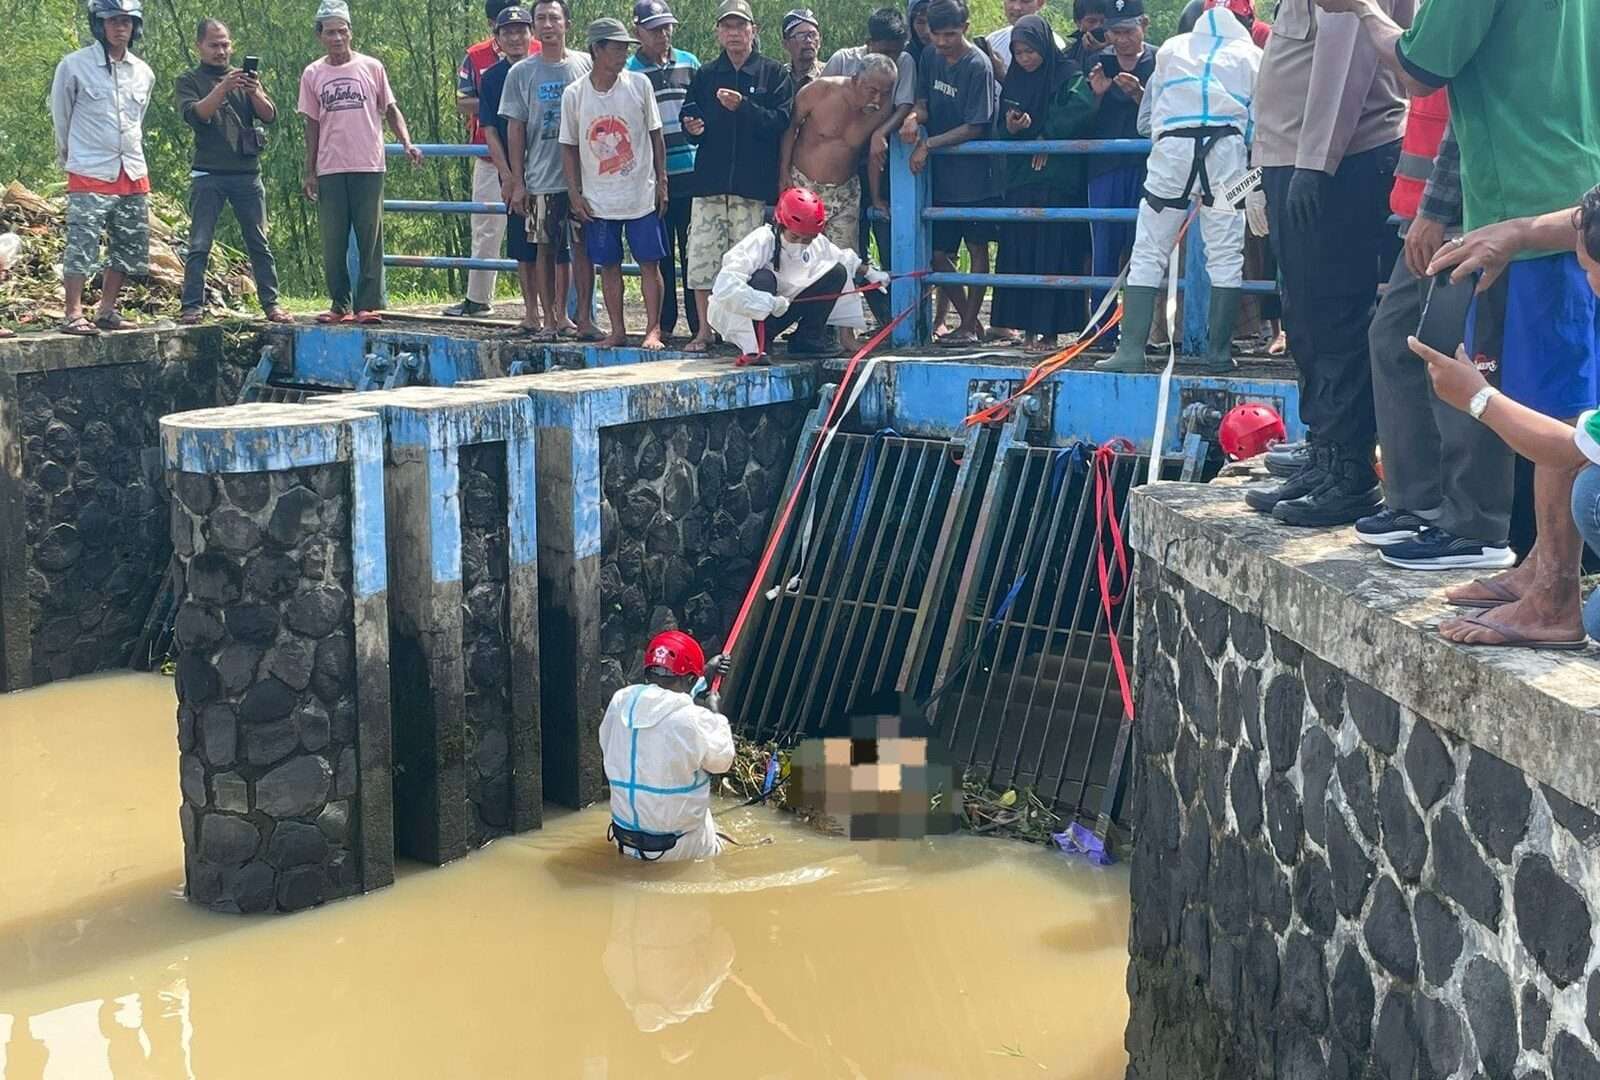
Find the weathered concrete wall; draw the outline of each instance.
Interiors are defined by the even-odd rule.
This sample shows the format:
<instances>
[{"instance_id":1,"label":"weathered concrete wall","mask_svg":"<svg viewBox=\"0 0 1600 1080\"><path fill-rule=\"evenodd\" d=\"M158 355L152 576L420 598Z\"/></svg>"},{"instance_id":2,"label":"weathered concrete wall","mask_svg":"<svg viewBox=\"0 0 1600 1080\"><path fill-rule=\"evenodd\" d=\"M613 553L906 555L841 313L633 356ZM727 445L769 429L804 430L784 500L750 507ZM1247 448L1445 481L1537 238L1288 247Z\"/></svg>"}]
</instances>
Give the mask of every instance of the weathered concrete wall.
<instances>
[{"instance_id":1,"label":"weathered concrete wall","mask_svg":"<svg viewBox=\"0 0 1600 1080\"><path fill-rule=\"evenodd\" d=\"M809 364L785 364L762 368L732 368L725 359L663 360L601 370L564 371L468 384L471 388L526 394L533 403L538 467L538 541L539 639L542 662L541 712L545 798L569 806L584 806L604 796L604 783L597 734L606 702L607 656L602 647L603 616L601 574L606 495L602 481L602 433L610 429L698 420L727 413L812 400L817 390L816 368Z\"/></svg>"},{"instance_id":2,"label":"weathered concrete wall","mask_svg":"<svg viewBox=\"0 0 1600 1080\"><path fill-rule=\"evenodd\" d=\"M709 656L720 650L768 536L807 407L804 401L677 420L657 421L602 429L600 443L602 492L600 588L602 697L608 697L638 673L640 657L650 636L663 629L680 628L694 635Z\"/></svg>"},{"instance_id":3,"label":"weathered concrete wall","mask_svg":"<svg viewBox=\"0 0 1600 1080\"><path fill-rule=\"evenodd\" d=\"M223 382L237 370L218 327L178 331L145 331L90 340L59 337L30 338L0 343L0 520L0 683L7 691L102 669L126 666L170 554L158 434L158 419L168 413L218 404Z\"/></svg>"},{"instance_id":4,"label":"weathered concrete wall","mask_svg":"<svg viewBox=\"0 0 1600 1080\"><path fill-rule=\"evenodd\" d=\"M384 477L395 767L396 848L405 855L439 864L457 858L497 835L538 827L542 818L534 465L531 408L526 396L474 389L412 387L314 399L312 404L372 410L382 418L386 444Z\"/></svg>"},{"instance_id":5,"label":"weathered concrete wall","mask_svg":"<svg viewBox=\"0 0 1600 1080\"><path fill-rule=\"evenodd\" d=\"M1600 954L1593 935L1600 896L1600 823L1590 773L1594 740L1508 753L1504 747L1549 737L1549 726L1594 731L1595 659L1510 658L1448 646L1425 628L1440 613L1438 577L1387 572L1344 533L1286 533L1236 509L1237 490L1161 485L1136 497L1138 743L1130 971L1129 1076L1147 1080L1199 1077L1589 1078L1600 1075ZM1478 735L1490 715L1501 739L1492 751ZM1551 749L1567 758L1559 769L1545 768Z\"/></svg>"},{"instance_id":6,"label":"weathered concrete wall","mask_svg":"<svg viewBox=\"0 0 1600 1080\"><path fill-rule=\"evenodd\" d=\"M194 902L225 911L292 911L393 881L392 811L390 805L388 666L382 542L381 431L377 417L349 409L259 405L178 414L161 422L168 476L175 495L171 517L176 595L176 688L187 893Z\"/></svg>"}]
</instances>

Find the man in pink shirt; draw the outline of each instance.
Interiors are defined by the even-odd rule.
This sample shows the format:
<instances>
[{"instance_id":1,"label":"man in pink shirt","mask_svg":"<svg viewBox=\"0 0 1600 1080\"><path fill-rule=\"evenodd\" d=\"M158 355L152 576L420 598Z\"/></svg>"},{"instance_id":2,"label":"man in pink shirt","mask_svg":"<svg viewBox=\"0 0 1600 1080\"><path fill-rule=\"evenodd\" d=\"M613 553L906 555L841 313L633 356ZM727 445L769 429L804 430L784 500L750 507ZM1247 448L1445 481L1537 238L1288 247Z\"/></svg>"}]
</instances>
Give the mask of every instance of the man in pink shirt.
<instances>
[{"instance_id":1,"label":"man in pink shirt","mask_svg":"<svg viewBox=\"0 0 1600 1080\"><path fill-rule=\"evenodd\" d=\"M304 194L317 204L327 283L331 301L330 310L317 317L317 322L381 322L382 256L381 210L385 169L382 122L386 119L414 165L421 165L422 152L412 144L404 117L395 101L386 72L379 60L353 51L349 8L343 0L322 0L316 15L316 31L327 55L307 66L301 77L298 110L306 119L306 154ZM354 229L360 266L352 313L352 286L345 256L348 235Z\"/></svg>"}]
</instances>

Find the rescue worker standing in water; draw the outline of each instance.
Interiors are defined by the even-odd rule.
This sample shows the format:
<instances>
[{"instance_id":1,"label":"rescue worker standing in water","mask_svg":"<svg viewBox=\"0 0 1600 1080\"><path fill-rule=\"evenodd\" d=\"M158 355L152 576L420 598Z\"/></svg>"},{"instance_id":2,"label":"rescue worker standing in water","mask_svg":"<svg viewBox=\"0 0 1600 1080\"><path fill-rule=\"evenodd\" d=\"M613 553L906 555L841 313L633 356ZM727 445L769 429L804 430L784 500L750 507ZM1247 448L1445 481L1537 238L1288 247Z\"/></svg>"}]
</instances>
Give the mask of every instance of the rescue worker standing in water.
<instances>
[{"instance_id":1,"label":"rescue worker standing in water","mask_svg":"<svg viewBox=\"0 0 1600 1080\"><path fill-rule=\"evenodd\" d=\"M719 712L718 694L708 687L707 678L726 675L731 664L720 655L707 662L697 641L681 631L671 630L655 635L644 652L644 682L622 688L610 700L599 731L604 771L609 784L612 821L608 834L623 855L648 861L678 861L718 855L723 846L710 811L711 776L729 770L735 753L729 720Z\"/></svg>"},{"instance_id":2,"label":"rescue worker standing in water","mask_svg":"<svg viewBox=\"0 0 1600 1080\"><path fill-rule=\"evenodd\" d=\"M1191 32L1170 38L1158 52L1153 73L1141 104L1139 131L1153 135L1124 300L1123 332L1115 355L1094 365L1103 371L1144 372L1144 346L1150 331L1165 270L1193 197L1201 198L1198 224L1205 240L1207 270L1211 280L1208 345L1201 370L1224 374L1235 366L1229 351L1241 296L1245 218L1222 198L1223 189L1247 172L1252 121L1251 98L1261 55L1240 19L1225 6L1225 0L1211 0Z\"/></svg>"}]
</instances>

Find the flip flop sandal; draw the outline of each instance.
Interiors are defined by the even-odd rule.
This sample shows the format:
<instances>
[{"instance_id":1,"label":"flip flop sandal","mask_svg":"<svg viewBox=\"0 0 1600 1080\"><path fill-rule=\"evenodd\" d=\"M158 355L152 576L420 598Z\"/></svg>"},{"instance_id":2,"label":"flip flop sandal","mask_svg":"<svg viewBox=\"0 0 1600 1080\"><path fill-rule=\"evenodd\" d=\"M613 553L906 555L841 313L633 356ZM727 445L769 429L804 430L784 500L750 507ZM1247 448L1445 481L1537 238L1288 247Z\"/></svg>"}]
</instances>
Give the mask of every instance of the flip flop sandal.
<instances>
[{"instance_id":1,"label":"flip flop sandal","mask_svg":"<svg viewBox=\"0 0 1600 1080\"><path fill-rule=\"evenodd\" d=\"M315 323L326 325L339 323L351 318L349 313L336 310L331 310L318 314L315 318Z\"/></svg>"},{"instance_id":2,"label":"flip flop sandal","mask_svg":"<svg viewBox=\"0 0 1600 1080\"><path fill-rule=\"evenodd\" d=\"M203 319L203 313L197 312L182 312L177 320L180 325L187 326L193 326L200 325Z\"/></svg>"},{"instance_id":3,"label":"flip flop sandal","mask_svg":"<svg viewBox=\"0 0 1600 1080\"><path fill-rule=\"evenodd\" d=\"M354 317L355 323L366 325L379 324L383 322L383 318L380 312L374 311L365 311L357 313Z\"/></svg>"},{"instance_id":4,"label":"flip flop sandal","mask_svg":"<svg viewBox=\"0 0 1600 1080\"><path fill-rule=\"evenodd\" d=\"M973 332L954 331L949 334L937 340L935 344L940 347L951 348L968 347L981 344L981 339Z\"/></svg>"},{"instance_id":5,"label":"flip flop sandal","mask_svg":"<svg viewBox=\"0 0 1600 1080\"><path fill-rule=\"evenodd\" d=\"M266 313L265 317L268 322L279 324L293 324L295 320L291 314L281 308L275 308Z\"/></svg>"},{"instance_id":6,"label":"flip flop sandal","mask_svg":"<svg viewBox=\"0 0 1600 1080\"><path fill-rule=\"evenodd\" d=\"M1578 651L1588 648L1587 636L1574 640L1549 640L1529 638L1501 622L1490 617L1489 612L1462 617L1460 621L1469 625L1487 629L1501 636L1502 640L1498 642L1468 642L1452 641L1452 643L1472 647L1497 647L1543 649L1566 651Z\"/></svg>"},{"instance_id":7,"label":"flip flop sandal","mask_svg":"<svg viewBox=\"0 0 1600 1080\"><path fill-rule=\"evenodd\" d=\"M86 317L81 315L73 319L63 322L60 327L60 332L68 335L89 337L100 336L101 330Z\"/></svg>"},{"instance_id":8,"label":"flip flop sandal","mask_svg":"<svg viewBox=\"0 0 1600 1080\"><path fill-rule=\"evenodd\" d=\"M0 327L0 340L11 339L18 336L15 331L5 327Z\"/></svg>"},{"instance_id":9,"label":"flip flop sandal","mask_svg":"<svg viewBox=\"0 0 1600 1080\"><path fill-rule=\"evenodd\" d=\"M590 330L574 334L574 340L585 343L592 343L601 341L606 339L607 335L597 329Z\"/></svg>"},{"instance_id":10,"label":"flip flop sandal","mask_svg":"<svg viewBox=\"0 0 1600 1080\"><path fill-rule=\"evenodd\" d=\"M104 331L114 332L138 329L140 324L124 318L118 313L114 312L108 315L97 317L94 321L94 325Z\"/></svg>"},{"instance_id":11,"label":"flip flop sandal","mask_svg":"<svg viewBox=\"0 0 1600 1080\"><path fill-rule=\"evenodd\" d=\"M1492 580L1479 578L1474 580L1473 584L1490 593L1491 597L1481 598L1471 598L1456 600L1447 600L1448 605L1460 608L1474 610L1490 610L1520 600L1521 596L1507 587Z\"/></svg>"}]
</instances>

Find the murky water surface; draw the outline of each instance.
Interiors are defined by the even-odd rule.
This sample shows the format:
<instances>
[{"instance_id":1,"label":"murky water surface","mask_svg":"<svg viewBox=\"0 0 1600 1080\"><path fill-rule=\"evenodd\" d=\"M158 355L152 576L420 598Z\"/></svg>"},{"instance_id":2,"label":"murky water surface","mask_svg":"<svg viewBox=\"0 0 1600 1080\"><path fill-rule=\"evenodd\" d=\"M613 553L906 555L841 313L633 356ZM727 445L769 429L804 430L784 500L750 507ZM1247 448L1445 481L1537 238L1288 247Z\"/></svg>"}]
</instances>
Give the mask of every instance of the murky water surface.
<instances>
[{"instance_id":1,"label":"murky water surface","mask_svg":"<svg viewBox=\"0 0 1600 1080\"><path fill-rule=\"evenodd\" d=\"M553 814L543 831L500 842L446 869L405 865L394 888L293 916L241 918L200 912L179 899L182 875L171 680L118 674L0 698L0 1075L6 1080L135 1078L621 1078L1024 1077L1113 1080L1125 1072L1127 875L1068 863L1038 848L958 836L925 843L854 843L821 836L770 811L737 811L723 819L742 840L775 839L707 863L650 868L620 861L604 839L605 810Z\"/></svg>"}]
</instances>

